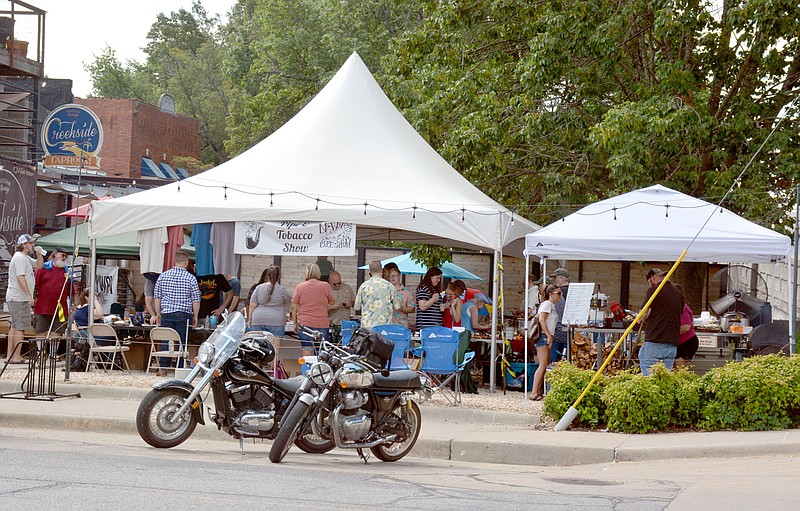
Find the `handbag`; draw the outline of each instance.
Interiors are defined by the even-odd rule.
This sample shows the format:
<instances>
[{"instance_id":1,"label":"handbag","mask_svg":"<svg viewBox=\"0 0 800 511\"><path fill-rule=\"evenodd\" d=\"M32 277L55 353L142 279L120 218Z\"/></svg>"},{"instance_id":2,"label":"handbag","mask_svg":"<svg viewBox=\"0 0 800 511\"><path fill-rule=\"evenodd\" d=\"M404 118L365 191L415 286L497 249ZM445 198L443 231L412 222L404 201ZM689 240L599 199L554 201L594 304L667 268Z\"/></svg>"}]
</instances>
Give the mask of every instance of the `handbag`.
<instances>
[{"instance_id":1,"label":"handbag","mask_svg":"<svg viewBox=\"0 0 800 511\"><path fill-rule=\"evenodd\" d=\"M530 319L527 326L528 328L528 341L535 343L541 335L541 326L539 322L539 312L532 317Z\"/></svg>"}]
</instances>

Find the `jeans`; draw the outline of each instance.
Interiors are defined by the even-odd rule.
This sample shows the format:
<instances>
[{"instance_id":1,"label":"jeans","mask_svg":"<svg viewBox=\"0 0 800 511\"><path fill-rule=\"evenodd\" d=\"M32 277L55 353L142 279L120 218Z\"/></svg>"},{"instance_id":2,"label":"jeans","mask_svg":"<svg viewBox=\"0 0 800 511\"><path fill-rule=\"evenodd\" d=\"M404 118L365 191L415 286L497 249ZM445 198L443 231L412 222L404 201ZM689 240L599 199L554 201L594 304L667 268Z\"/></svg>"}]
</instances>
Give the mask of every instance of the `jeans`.
<instances>
[{"instance_id":1,"label":"jeans","mask_svg":"<svg viewBox=\"0 0 800 511\"><path fill-rule=\"evenodd\" d=\"M644 376L649 376L651 367L660 361L662 361L665 367L670 371L673 367L677 350L677 346L669 344L650 342L645 341L639 351L640 370Z\"/></svg>"},{"instance_id":2,"label":"jeans","mask_svg":"<svg viewBox=\"0 0 800 511\"><path fill-rule=\"evenodd\" d=\"M277 326L257 325L253 325L249 331L263 331L271 333L276 336L281 337L285 335L285 326Z\"/></svg>"},{"instance_id":3,"label":"jeans","mask_svg":"<svg viewBox=\"0 0 800 511\"><path fill-rule=\"evenodd\" d=\"M161 326L171 328L177 331L181 340L182 345L186 346L186 334L188 325L190 325L193 318L193 314L182 312L172 312L161 314ZM159 365L163 368L169 368L171 363L171 358L163 357L159 361ZM160 350L165 351L169 351L169 345L168 341L163 341ZM183 357L178 357L178 367L183 367Z\"/></svg>"},{"instance_id":4,"label":"jeans","mask_svg":"<svg viewBox=\"0 0 800 511\"><path fill-rule=\"evenodd\" d=\"M551 364L566 357L567 342L554 341L550 349L550 362Z\"/></svg>"}]
</instances>

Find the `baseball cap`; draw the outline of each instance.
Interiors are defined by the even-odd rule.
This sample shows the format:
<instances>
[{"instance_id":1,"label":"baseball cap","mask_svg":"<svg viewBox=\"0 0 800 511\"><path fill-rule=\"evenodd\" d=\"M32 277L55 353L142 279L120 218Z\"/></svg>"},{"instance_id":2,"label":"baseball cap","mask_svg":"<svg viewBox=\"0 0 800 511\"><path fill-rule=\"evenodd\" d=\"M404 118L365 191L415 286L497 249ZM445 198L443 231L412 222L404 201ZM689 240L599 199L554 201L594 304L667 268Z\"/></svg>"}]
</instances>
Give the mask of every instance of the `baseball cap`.
<instances>
[{"instance_id":1,"label":"baseball cap","mask_svg":"<svg viewBox=\"0 0 800 511\"><path fill-rule=\"evenodd\" d=\"M24 234L20 235L17 241L17 245L21 245L27 243L33 243L35 238L32 236L28 234Z\"/></svg>"},{"instance_id":2,"label":"baseball cap","mask_svg":"<svg viewBox=\"0 0 800 511\"><path fill-rule=\"evenodd\" d=\"M62 247L58 247L53 251L56 253L61 253L68 254L71 252L66 249Z\"/></svg>"},{"instance_id":3,"label":"baseball cap","mask_svg":"<svg viewBox=\"0 0 800 511\"><path fill-rule=\"evenodd\" d=\"M569 272L564 268L557 268L553 273L548 276L552 278L559 276L562 277L569 278Z\"/></svg>"},{"instance_id":4,"label":"baseball cap","mask_svg":"<svg viewBox=\"0 0 800 511\"><path fill-rule=\"evenodd\" d=\"M543 276L533 282L533 284L538 285L543 283L543 282L547 284L551 283L551 279L548 278Z\"/></svg>"},{"instance_id":5,"label":"baseball cap","mask_svg":"<svg viewBox=\"0 0 800 511\"><path fill-rule=\"evenodd\" d=\"M661 276L666 275L666 272L662 270L657 268L653 268L647 272L646 277L649 280L651 277L656 276Z\"/></svg>"},{"instance_id":6,"label":"baseball cap","mask_svg":"<svg viewBox=\"0 0 800 511\"><path fill-rule=\"evenodd\" d=\"M488 296L483 293L477 293L474 298L482 301L487 304L492 305L492 301Z\"/></svg>"}]
</instances>

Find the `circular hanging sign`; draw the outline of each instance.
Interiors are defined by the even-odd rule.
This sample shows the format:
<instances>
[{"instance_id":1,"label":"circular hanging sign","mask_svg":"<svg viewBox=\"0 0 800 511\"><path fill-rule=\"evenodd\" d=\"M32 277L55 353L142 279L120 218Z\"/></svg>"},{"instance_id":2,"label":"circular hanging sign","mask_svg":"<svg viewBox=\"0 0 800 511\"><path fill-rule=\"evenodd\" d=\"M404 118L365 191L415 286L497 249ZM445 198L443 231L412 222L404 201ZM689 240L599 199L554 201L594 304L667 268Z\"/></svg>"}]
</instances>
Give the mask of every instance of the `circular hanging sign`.
<instances>
[{"instance_id":1,"label":"circular hanging sign","mask_svg":"<svg viewBox=\"0 0 800 511\"><path fill-rule=\"evenodd\" d=\"M103 130L99 119L93 111L86 107L78 104L65 104L52 111L44 121L41 135L42 143L45 154L45 166L54 166L77 167L93 169L100 169L100 159L98 155L103 143Z\"/></svg>"}]
</instances>

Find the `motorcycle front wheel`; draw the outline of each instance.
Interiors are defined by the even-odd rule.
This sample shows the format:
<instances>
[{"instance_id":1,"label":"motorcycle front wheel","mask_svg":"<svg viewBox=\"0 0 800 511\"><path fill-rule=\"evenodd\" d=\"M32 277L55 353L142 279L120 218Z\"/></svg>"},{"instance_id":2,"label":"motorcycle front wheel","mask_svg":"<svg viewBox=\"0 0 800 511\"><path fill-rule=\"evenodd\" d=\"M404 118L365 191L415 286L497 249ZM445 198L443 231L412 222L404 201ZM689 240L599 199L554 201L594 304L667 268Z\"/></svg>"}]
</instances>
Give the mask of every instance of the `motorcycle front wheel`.
<instances>
[{"instance_id":1,"label":"motorcycle front wheel","mask_svg":"<svg viewBox=\"0 0 800 511\"><path fill-rule=\"evenodd\" d=\"M272 444L269 454L270 462L277 463L281 462L298 436L303 423L310 411L310 405L298 400L295 405L284 418L279 431L275 439Z\"/></svg>"},{"instance_id":2,"label":"motorcycle front wheel","mask_svg":"<svg viewBox=\"0 0 800 511\"><path fill-rule=\"evenodd\" d=\"M401 440L393 443L380 445L370 448L371 452L379 459L385 462L392 462L400 460L408 454L416 443L421 427L421 414L418 405L414 402L409 400L407 405L397 403L385 420L385 424L384 428L400 433Z\"/></svg>"},{"instance_id":3,"label":"motorcycle front wheel","mask_svg":"<svg viewBox=\"0 0 800 511\"><path fill-rule=\"evenodd\" d=\"M136 425L141 438L148 444L157 448L169 448L179 445L191 436L197 424L190 407L179 417L172 420L174 413L183 405L188 395L187 390L173 388L150 391L141 402L136 415Z\"/></svg>"}]
</instances>

